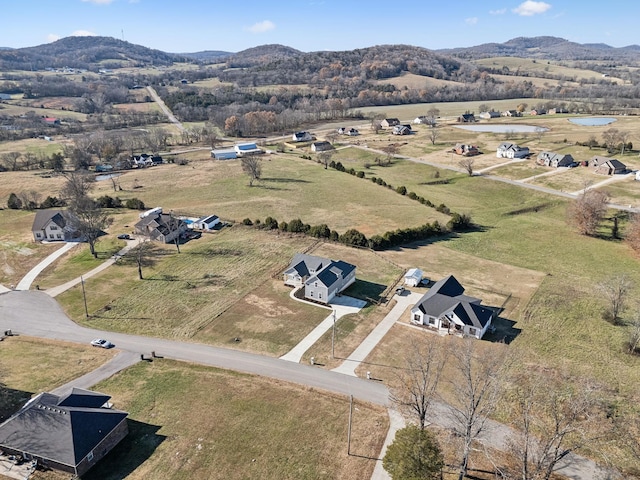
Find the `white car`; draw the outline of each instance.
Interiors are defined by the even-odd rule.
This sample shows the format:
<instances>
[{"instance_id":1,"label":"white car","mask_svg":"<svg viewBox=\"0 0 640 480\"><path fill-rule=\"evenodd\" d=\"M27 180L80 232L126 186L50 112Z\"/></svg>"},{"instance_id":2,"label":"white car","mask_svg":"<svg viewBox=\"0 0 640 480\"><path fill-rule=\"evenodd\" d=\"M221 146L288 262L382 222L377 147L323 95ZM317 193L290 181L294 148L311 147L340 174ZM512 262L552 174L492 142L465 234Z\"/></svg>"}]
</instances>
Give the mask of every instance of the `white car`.
<instances>
[{"instance_id":1,"label":"white car","mask_svg":"<svg viewBox=\"0 0 640 480\"><path fill-rule=\"evenodd\" d=\"M91 341L91 345L97 347L103 348L107 349L112 348L116 346L107 340L103 339L95 339Z\"/></svg>"}]
</instances>

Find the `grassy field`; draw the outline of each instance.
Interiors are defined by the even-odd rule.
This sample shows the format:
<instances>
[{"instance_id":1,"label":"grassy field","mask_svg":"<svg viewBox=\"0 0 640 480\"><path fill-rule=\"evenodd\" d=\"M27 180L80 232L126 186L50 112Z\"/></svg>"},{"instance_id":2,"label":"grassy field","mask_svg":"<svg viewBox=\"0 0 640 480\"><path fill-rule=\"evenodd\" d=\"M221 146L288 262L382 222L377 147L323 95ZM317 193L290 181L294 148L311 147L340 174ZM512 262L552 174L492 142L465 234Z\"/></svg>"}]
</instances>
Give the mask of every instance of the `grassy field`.
<instances>
[{"instance_id":1,"label":"grassy field","mask_svg":"<svg viewBox=\"0 0 640 480\"><path fill-rule=\"evenodd\" d=\"M231 480L249 478L302 480L331 479L354 480L370 477L388 427L385 409L355 402L351 438L351 456L346 455L349 402L347 398L258 377L164 360L151 363L143 362L96 386L97 390L109 393L116 407L129 412L129 435L105 460L83 478L104 480L120 478L140 479L155 478L180 479L202 478ZM184 408L185 397L194 408ZM48 479L45 474L38 479Z\"/></svg>"},{"instance_id":2,"label":"grassy field","mask_svg":"<svg viewBox=\"0 0 640 480\"><path fill-rule=\"evenodd\" d=\"M9 390L2 397L0 404L0 420L4 420L18 408L19 404L34 394L53 389L62 385L97 368L115 355L114 351L93 348L87 345L39 339L23 336L6 337L0 344L0 363L2 367L2 385Z\"/></svg>"},{"instance_id":3,"label":"grassy field","mask_svg":"<svg viewBox=\"0 0 640 480\"><path fill-rule=\"evenodd\" d=\"M63 147L62 138L54 136L56 132L51 132L53 141L47 141L43 139L27 139L8 142L0 142L0 154L11 152L18 152L22 154L30 153L31 154L49 156L54 153L62 152ZM27 172L31 175L34 175L34 172Z\"/></svg>"}]
</instances>

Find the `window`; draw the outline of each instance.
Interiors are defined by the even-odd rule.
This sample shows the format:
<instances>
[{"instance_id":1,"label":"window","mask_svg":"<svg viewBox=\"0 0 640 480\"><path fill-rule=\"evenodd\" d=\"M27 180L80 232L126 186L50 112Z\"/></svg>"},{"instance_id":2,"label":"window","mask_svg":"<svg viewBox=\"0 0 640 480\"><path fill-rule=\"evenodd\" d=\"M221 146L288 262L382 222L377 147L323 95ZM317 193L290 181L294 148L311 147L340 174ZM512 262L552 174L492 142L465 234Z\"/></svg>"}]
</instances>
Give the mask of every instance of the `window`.
<instances>
[{"instance_id":1,"label":"window","mask_svg":"<svg viewBox=\"0 0 640 480\"><path fill-rule=\"evenodd\" d=\"M414 316L414 320L418 321L422 320L421 319L419 314L415 314Z\"/></svg>"},{"instance_id":2,"label":"window","mask_svg":"<svg viewBox=\"0 0 640 480\"><path fill-rule=\"evenodd\" d=\"M49 238L52 239L54 239L54 235L53 234L49 234Z\"/></svg>"},{"instance_id":3,"label":"window","mask_svg":"<svg viewBox=\"0 0 640 480\"><path fill-rule=\"evenodd\" d=\"M430 317L429 320L429 324L431 325L435 325L436 319L432 317Z\"/></svg>"},{"instance_id":4,"label":"window","mask_svg":"<svg viewBox=\"0 0 640 480\"><path fill-rule=\"evenodd\" d=\"M39 238L43 237L42 236L42 234L38 232L37 234L36 232L36 237Z\"/></svg>"},{"instance_id":5,"label":"window","mask_svg":"<svg viewBox=\"0 0 640 480\"><path fill-rule=\"evenodd\" d=\"M318 294L318 298L321 299L322 298L322 294L320 291Z\"/></svg>"},{"instance_id":6,"label":"window","mask_svg":"<svg viewBox=\"0 0 640 480\"><path fill-rule=\"evenodd\" d=\"M476 328L472 327L469 327L469 334L475 336L477 335L477 331Z\"/></svg>"},{"instance_id":7,"label":"window","mask_svg":"<svg viewBox=\"0 0 640 480\"><path fill-rule=\"evenodd\" d=\"M314 292L312 291L310 291L310 297L314 297Z\"/></svg>"},{"instance_id":8,"label":"window","mask_svg":"<svg viewBox=\"0 0 640 480\"><path fill-rule=\"evenodd\" d=\"M314 287L318 287L318 283L316 281L314 284Z\"/></svg>"},{"instance_id":9,"label":"window","mask_svg":"<svg viewBox=\"0 0 640 480\"><path fill-rule=\"evenodd\" d=\"M57 239L61 239L61 237L62 239L61 234L58 234L56 235Z\"/></svg>"},{"instance_id":10,"label":"window","mask_svg":"<svg viewBox=\"0 0 640 480\"><path fill-rule=\"evenodd\" d=\"M92 461L94 457L94 454L92 450L87 456L87 459L88 461Z\"/></svg>"},{"instance_id":11,"label":"window","mask_svg":"<svg viewBox=\"0 0 640 480\"><path fill-rule=\"evenodd\" d=\"M56 225L51 225L50 228L50 230L56 230L58 229Z\"/></svg>"}]
</instances>

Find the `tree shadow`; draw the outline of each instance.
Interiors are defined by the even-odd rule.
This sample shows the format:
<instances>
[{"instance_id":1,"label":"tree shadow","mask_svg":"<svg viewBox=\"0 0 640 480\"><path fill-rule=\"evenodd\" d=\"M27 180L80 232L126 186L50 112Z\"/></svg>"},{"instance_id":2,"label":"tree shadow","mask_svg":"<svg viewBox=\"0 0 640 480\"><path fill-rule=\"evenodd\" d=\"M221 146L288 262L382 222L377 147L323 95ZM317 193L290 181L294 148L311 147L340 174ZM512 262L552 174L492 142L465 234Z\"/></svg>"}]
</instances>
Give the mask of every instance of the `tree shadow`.
<instances>
[{"instance_id":1,"label":"tree shadow","mask_svg":"<svg viewBox=\"0 0 640 480\"><path fill-rule=\"evenodd\" d=\"M262 178L261 180L265 182L282 183L311 183L310 181L302 179L285 178L279 177L271 177L267 178Z\"/></svg>"},{"instance_id":2,"label":"tree shadow","mask_svg":"<svg viewBox=\"0 0 640 480\"><path fill-rule=\"evenodd\" d=\"M511 320L500 316L498 311L498 316L493 320L491 329L483 336L483 340L495 343L501 343L510 344L523 330L515 327L516 321Z\"/></svg>"},{"instance_id":3,"label":"tree shadow","mask_svg":"<svg viewBox=\"0 0 640 480\"><path fill-rule=\"evenodd\" d=\"M31 392L13 389L5 386L4 384L0 384L0 422L4 421L19 410L35 393Z\"/></svg>"},{"instance_id":4,"label":"tree shadow","mask_svg":"<svg viewBox=\"0 0 640 480\"><path fill-rule=\"evenodd\" d=\"M83 480L115 480L125 478L131 474L147 460L167 437L157 433L161 426L153 425L130 419L127 419L129 431L128 435L110 452L102 459L88 472L82 476Z\"/></svg>"}]
</instances>

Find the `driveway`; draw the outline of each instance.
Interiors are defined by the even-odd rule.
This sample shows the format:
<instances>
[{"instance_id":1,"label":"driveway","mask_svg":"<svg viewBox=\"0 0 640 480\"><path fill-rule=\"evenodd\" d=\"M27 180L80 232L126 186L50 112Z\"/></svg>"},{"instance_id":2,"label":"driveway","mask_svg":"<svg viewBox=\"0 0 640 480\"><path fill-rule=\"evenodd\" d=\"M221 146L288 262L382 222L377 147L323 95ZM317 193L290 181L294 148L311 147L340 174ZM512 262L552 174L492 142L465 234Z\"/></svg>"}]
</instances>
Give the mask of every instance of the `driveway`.
<instances>
[{"instance_id":1,"label":"driveway","mask_svg":"<svg viewBox=\"0 0 640 480\"><path fill-rule=\"evenodd\" d=\"M79 243L77 242L67 242L60 248L41 261L26 274L19 282L16 287L16 290L28 290L39 274L46 268L59 258Z\"/></svg>"}]
</instances>

